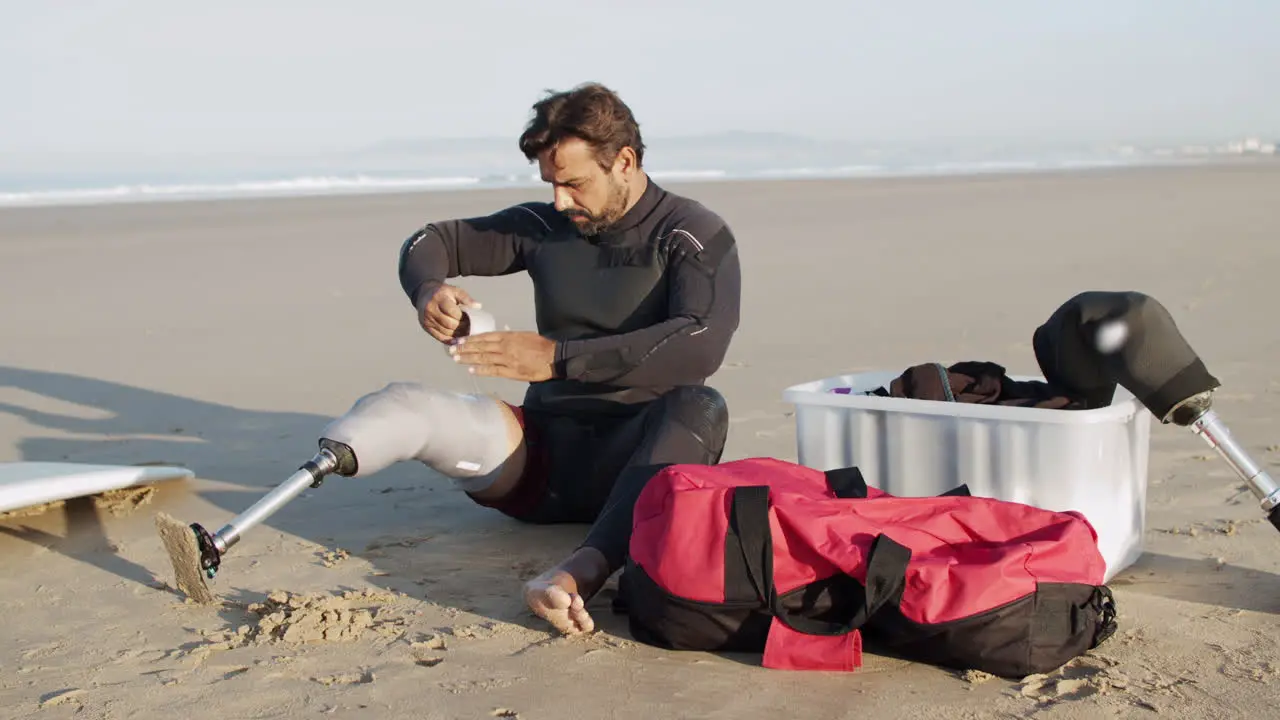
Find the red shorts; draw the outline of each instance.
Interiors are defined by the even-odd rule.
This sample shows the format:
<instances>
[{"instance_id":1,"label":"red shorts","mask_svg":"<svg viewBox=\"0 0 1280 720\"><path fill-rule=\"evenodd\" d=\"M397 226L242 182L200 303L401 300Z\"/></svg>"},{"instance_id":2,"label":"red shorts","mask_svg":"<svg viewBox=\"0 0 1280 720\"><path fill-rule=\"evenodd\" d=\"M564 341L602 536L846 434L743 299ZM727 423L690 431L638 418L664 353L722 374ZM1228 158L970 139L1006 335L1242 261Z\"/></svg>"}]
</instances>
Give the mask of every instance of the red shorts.
<instances>
[{"instance_id":1,"label":"red shorts","mask_svg":"<svg viewBox=\"0 0 1280 720\"><path fill-rule=\"evenodd\" d=\"M530 515L539 507L547 491L549 472L549 465L546 451L540 442L535 428L531 428L526 425L523 408L509 403L504 403L510 408L523 431L526 450L526 457L524 469L512 490L502 497L490 500L478 499L468 494L476 504L491 508L517 519Z\"/></svg>"}]
</instances>

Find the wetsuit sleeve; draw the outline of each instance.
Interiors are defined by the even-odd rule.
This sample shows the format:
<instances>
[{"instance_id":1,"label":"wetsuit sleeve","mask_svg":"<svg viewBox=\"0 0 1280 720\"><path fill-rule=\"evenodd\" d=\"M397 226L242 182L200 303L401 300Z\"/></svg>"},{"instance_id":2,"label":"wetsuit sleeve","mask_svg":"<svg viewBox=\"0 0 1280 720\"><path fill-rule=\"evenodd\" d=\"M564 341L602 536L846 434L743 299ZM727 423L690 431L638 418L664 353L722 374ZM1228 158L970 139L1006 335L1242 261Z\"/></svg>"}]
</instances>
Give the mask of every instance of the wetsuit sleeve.
<instances>
[{"instance_id":1,"label":"wetsuit sleeve","mask_svg":"<svg viewBox=\"0 0 1280 720\"><path fill-rule=\"evenodd\" d=\"M741 278L736 242L730 228L723 226L704 243L688 237L673 245L667 265L668 301L668 318L656 324L628 333L597 338L561 341L557 345L555 369L559 378L624 386L665 386L700 383L718 370L739 323Z\"/></svg>"},{"instance_id":2,"label":"wetsuit sleeve","mask_svg":"<svg viewBox=\"0 0 1280 720\"><path fill-rule=\"evenodd\" d=\"M487 216L448 220L429 223L405 240L400 249L398 271L400 285L413 305L418 307L449 279L462 276L494 276L512 274L526 269L525 256L531 243L545 235L548 225L536 208L526 205L516 205Z\"/></svg>"}]
</instances>

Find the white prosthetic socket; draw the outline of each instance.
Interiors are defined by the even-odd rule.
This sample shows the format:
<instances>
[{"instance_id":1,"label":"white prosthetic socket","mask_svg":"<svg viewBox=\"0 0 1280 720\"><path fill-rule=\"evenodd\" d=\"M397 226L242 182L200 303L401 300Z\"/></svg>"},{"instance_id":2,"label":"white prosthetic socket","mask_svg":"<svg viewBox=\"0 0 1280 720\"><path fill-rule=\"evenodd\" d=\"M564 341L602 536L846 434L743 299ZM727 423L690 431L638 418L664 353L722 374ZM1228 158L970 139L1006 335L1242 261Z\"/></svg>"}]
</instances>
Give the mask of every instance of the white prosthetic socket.
<instances>
[{"instance_id":1,"label":"white prosthetic socket","mask_svg":"<svg viewBox=\"0 0 1280 720\"><path fill-rule=\"evenodd\" d=\"M321 437L348 445L355 456L357 468L352 477L367 477L399 462L415 460L450 478L461 489L474 493L487 488L497 477L508 457L507 428L502 407L493 398L432 389L415 383L397 382L359 398L348 411L324 427Z\"/></svg>"}]
</instances>

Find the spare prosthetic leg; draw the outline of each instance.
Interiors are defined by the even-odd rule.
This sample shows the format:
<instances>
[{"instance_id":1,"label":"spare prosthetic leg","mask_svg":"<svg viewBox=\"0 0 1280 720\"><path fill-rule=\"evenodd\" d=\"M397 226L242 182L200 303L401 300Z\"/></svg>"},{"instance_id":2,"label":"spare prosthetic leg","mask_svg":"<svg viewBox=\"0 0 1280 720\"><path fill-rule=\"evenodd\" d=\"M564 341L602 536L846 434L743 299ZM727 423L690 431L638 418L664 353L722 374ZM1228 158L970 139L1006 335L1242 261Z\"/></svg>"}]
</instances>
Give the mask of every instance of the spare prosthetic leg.
<instances>
[{"instance_id":1,"label":"spare prosthetic leg","mask_svg":"<svg viewBox=\"0 0 1280 720\"><path fill-rule=\"evenodd\" d=\"M1280 487L1234 440L1212 407L1212 392L1220 385L1182 335L1166 308L1153 298L1137 292L1111 292L1095 291L1078 294L1059 307L1034 333L1033 344L1037 360L1048 381L1083 397L1088 408L1110 404L1117 383L1128 390L1163 423L1188 427L1219 453L1258 499L1270 522L1280 531Z\"/></svg>"}]
</instances>

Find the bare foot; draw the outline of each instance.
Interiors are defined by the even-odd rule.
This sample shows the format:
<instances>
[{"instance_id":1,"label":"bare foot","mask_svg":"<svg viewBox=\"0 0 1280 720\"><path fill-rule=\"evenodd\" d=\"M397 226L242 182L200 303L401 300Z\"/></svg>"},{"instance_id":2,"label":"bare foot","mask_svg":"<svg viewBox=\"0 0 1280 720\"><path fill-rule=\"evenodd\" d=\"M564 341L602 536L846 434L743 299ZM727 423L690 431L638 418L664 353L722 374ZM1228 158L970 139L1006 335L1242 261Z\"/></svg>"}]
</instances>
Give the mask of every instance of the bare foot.
<instances>
[{"instance_id":1,"label":"bare foot","mask_svg":"<svg viewBox=\"0 0 1280 720\"><path fill-rule=\"evenodd\" d=\"M524 589L525 600L531 610L566 636L592 632L594 628L594 622L584 606L607 580L610 573L605 557L593 548L581 548L564 561L525 584Z\"/></svg>"}]
</instances>

